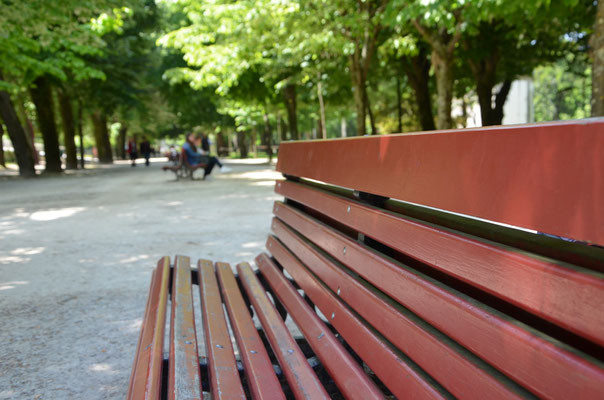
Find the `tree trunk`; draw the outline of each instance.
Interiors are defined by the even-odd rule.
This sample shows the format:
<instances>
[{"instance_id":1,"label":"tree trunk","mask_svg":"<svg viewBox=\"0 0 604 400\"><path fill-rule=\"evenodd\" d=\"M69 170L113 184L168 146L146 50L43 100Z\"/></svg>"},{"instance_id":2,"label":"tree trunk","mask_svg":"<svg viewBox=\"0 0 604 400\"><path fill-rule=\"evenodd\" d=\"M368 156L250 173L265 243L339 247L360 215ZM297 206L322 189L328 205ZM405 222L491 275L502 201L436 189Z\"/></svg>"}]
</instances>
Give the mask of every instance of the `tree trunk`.
<instances>
[{"instance_id":1,"label":"tree trunk","mask_svg":"<svg viewBox=\"0 0 604 400\"><path fill-rule=\"evenodd\" d=\"M288 115L288 121L290 136L290 140L299 140L299 135L297 117L297 109L296 90L296 86L293 84L288 84L284 90L284 98L287 111Z\"/></svg>"},{"instance_id":2,"label":"tree trunk","mask_svg":"<svg viewBox=\"0 0 604 400\"><path fill-rule=\"evenodd\" d=\"M592 106L591 115L595 117L598 116L604 116L604 1L598 1L597 10L592 36L590 40L590 44L592 49L592 58L593 62L592 67Z\"/></svg>"},{"instance_id":3,"label":"tree trunk","mask_svg":"<svg viewBox=\"0 0 604 400\"><path fill-rule=\"evenodd\" d=\"M490 53L479 60L468 59L468 63L476 81L476 87L481 113L482 126L501 125L503 117L503 107L511 86L511 80L507 79L504 82L500 90L495 97L495 105L493 105L493 89L496 83L496 74L500 59L499 51L495 44ZM472 43L465 41L464 46L468 49L472 48ZM485 35L489 34L493 35L494 31L488 31Z\"/></svg>"},{"instance_id":4,"label":"tree trunk","mask_svg":"<svg viewBox=\"0 0 604 400\"><path fill-rule=\"evenodd\" d=\"M277 126L278 136L280 140L280 142L287 141L287 126L284 122L280 114L278 114L277 117Z\"/></svg>"},{"instance_id":5,"label":"tree trunk","mask_svg":"<svg viewBox=\"0 0 604 400\"><path fill-rule=\"evenodd\" d=\"M97 147L99 163L110 164L113 162L112 151L107 126L107 116L101 111L97 110L92 113L91 117L93 124L96 147Z\"/></svg>"},{"instance_id":6,"label":"tree trunk","mask_svg":"<svg viewBox=\"0 0 604 400\"><path fill-rule=\"evenodd\" d=\"M362 136L366 134L366 108L367 110L366 102L367 98L364 89L366 84L365 79L361 68L358 54L359 50L357 50L354 54L350 56L350 63L351 79L353 87L356 115L356 126L357 136Z\"/></svg>"},{"instance_id":7,"label":"tree trunk","mask_svg":"<svg viewBox=\"0 0 604 400\"><path fill-rule=\"evenodd\" d=\"M246 141L246 136L245 132L239 131L238 131L236 136L237 138L237 145L239 149L240 155L242 159L248 158L248 147Z\"/></svg>"},{"instance_id":8,"label":"tree trunk","mask_svg":"<svg viewBox=\"0 0 604 400\"><path fill-rule=\"evenodd\" d=\"M454 34L450 34L444 27L439 28L435 31L425 27L417 20L411 21L425 41L429 44L432 50L432 62L435 72L437 87L437 125L438 129L449 129L453 127L451 112L453 93L453 72L455 47L461 38L463 25L461 20L457 20L457 23Z\"/></svg>"},{"instance_id":9,"label":"tree trunk","mask_svg":"<svg viewBox=\"0 0 604 400\"><path fill-rule=\"evenodd\" d=\"M396 79L396 83L397 105L397 132L394 133L402 133L403 128L402 127L402 108L401 89L400 76L399 78L398 73L395 78Z\"/></svg>"},{"instance_id":10,"label":"tree trunk","mask_svg":"<svg viewBox=\"0 0 604 400\"><path fill-rule=\"evenodd\" d=\"M250 147L250 152L253 154L254 158L257 157L257 129L255 126L252 130L251 140Z\"/></svg>"},{"instance_id":11,"label":"tree trunk","mask_svg":"<svg viewBox=\"0 0 604 400\"><path fill-rule=\"evenodd\" d=\"M35 165L39 164L39 156L37 151L34 145L35 139L35 134L33 124L27 115L25 108L25 94L21 93L20 95L17 95L17 106L15 109L18 119L22 122L23 131L25 132L27 143L30 148L30 151L33 156Z\"/></svg>"},{"instance_id":12,"label":"tree trunk","mask_svg":"<svg viewBox=\"0 0 604 400\"><path fill-rule=\"evenodd\" d=\"M272 148L272 130L268 114L267 115L266 110L263 116L264 120L264 140L263 140L266 147L266 152L269 159L269 164L272 160L273 155Z\"/></svg>"},{"instance_id":13,"label":"tree trunk","mask_svg":"<svg viewBox=\"0 0 604 400\"><path fill-rule=\"evenodd\" d=\"M6 168L5 155L4 153L3 140L4 131L3 126L0 119L0 164L1 166Z\"/></svg>"},{"instance_id":14,"label":"tree trunk","mask_svg":"<svg viewBox=\"0 0 604 400\"><path fill-rule=\"evenodd\" d=\"M479 74L475 75L478 100L480 107L482 126L488 126L493 125L492 118L492 96L493 82L488 82L490 80Z\"/></svg>"},{"instance_id":15,"label":"tree trunk","mask_svg":"<svg viewBox=\"0 0 604 400\"><path fill-rule=\"evenodd\" d=\"M322 139L327 139L326 124L325 112L325 108L322 89L321 74L319 74L319 80L317 86L318 95L320 110L321 135Z\"/></svg>"},{"instance_id":16,"label":"tree trunk","mask_svg":"<svg viewBox=\"0 0 604 400\"><path fill-rule=\"evenodd\" d=\"M77 169L77 154L75 142L75 123L74 121L72 104L70 98L64 90L59 90L58 93L59 104L63 128L63 136L66 155L66 169Z\"/></svg>"},{"instance_id":17,"label":"tree trunk","mask_svg":"<svg viewBox=\"0 0 604 400\"><path fill-rule=\"evenodd\" d=\"M126 139L128 128L128 126L124 123L123 122L119 130L118 135L116 147L116 156L121 159L124 160L126 159Z\"/></svg>"},{"instance_id":18,"label":"tree trunk","mask_svg":"<svg viewBox=\"0 0 604 400\"><path fill-rule=\"evenodd\" d=\"M46 164L45 167L45 172L58 173L62 172L61 159L58 134L55 119L52 91L50 84L47 78L42 76L38 78L34 81L35 87L30 89L31 98L35 106L38 119L38 125L43 137Z\"/></svg>"},{"instance_id":19,"label":"tree trunk","mask_svg":"<svg viewBox=\"0 0 604 400\"><path fill-rule=\"evenodd\" d=\"M429 88L430 74L429 76L430 66L430 62L427 55L428 53L424 47L420 47L419 53L415 56L401 59L401 65L415 94L419 122L423 131L435 130L434 115L433 117L431 96Z\"/></svg>"},{"instance_id":20,"label":"tree trunk","mask_svg":"<svg viewBox=\"0 0 604 400\"><path fill-rule=\"evenodd\" d=\"M442 56L436 51L432 51L432 60L434 65L437 85L437 122L436 124L438 129L449 129L453 128L453 123L451 113L451 109L453 94L453 62L452 58Z\"/></svg>"},{"instance_id":21,"label":"tree trunk","mask_svg":"<svg viewBox=\"0 0 604 400\"><path fill-rule=\"evenodd\" d=\"M492 112L492 119L493 125L501 125L504 115L504 106L511 88L512 80L506 79L503 83L495 98L495 107Z\"/></svg>"},{"instance_id":22,"label":"tree trunk","mask_svg":"<svg viewBox=\"0 0 604 400\"><path fill-rule=\"evenodd\" d=\"M0 91L0 115L6 126L9 137L13 145L15 155L19 169L19 175L26 177L35 176L35 161L33 155L32 149L28 142L25 132L17 116L15 109L8 93L4 91Z\"/></svg>"},{"instance_id":23,"label":"tree trunk","mask_svg":"<svg viewBox=\"0 0 604 400\"><path fill-rule=\"evenodd\" d=\"M367 109L367 113L369 117L371 130L371 135L377 135L378 133L375 123L375 121L373 113L371 107L371 105L366 87L365 89L365 102Z\"/></svg>"},{"instance_id":24,"label":"tree trunk","mask_svg":"<svg viewBox=\"0 0 604 400\"><path fill-rule=\"evenodd\" d=\"M340 123L341 137L347 137L347 121L345 117L342 117Z\"/></svg>"},{"instance_id":25,"label":"tree trunk","mask_svg":"<svg viewBox=\"0 0 604 400\"><path fill-rule=\"evenodd\" d=\"M83 169L85 168L84 150L83 135L83 110L82 103L80 99L78 99L78 123L77 121L78 127L79 144L80 156L80 168Z\"/></svg>"},{"instance_id":26,"label":"tree trunk","mask_svg":"<svg viewBox=\"0 0 604 400\"><path fill-rule=\"evenodd\" d=\"M216 153L219 157L223 157L224 155L222 150L224 147L224 137L222 132L218 132L217 134L216 132Z\"/></svg>"},{"instance_id":27,"label":"tree trunk","mask_svg":"<svg viewBox=\"0 0 604 400\"><path fill-rule=\"evenodd\" d=\"M463 128L467 128L468 113L467 112L467 104L466 100L465 95L462 95L461 99L462 105L461 104L462 110L462 114L461 119L462 119L461 123Z\"/></svg>"}]
</instances>

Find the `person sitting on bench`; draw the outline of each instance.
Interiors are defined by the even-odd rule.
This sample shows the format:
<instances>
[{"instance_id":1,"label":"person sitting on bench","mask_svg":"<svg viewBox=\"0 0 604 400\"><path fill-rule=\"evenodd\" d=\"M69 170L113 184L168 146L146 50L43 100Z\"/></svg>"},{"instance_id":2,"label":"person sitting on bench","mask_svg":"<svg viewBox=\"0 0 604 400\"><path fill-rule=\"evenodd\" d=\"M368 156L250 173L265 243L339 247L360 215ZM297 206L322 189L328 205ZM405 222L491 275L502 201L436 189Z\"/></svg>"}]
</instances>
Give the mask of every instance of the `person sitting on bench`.
<instances>
[{"instance_id":1,"label":"person sitting on bench","mask_svg":"<svg viewBox=\"0 0 604 400\"><path fill-rule=\"evenodd\" d=\"M186 140L182 147L185 152L186 156L186 160L190 165L205 164L204 171L204 177L210 175L214 167L217 163L215 157L204 156L198 152L198 146L201 142L201 138L195 133L191 132L186 136Z\"/></svg>"},{"instance_id":2,"label":"person sitting on bench","mask_svg":"<svg viewBox=\"0 0 604 400\"><path fill-rule=\"evenodd\" d=\"M217 157L210 156L210 141L207 133L202 133L201 136L201 147L200 145L202 155L205 155L215 159L217 164L220 169L220 172L229 172L232 170L231 169L225 166L219 161Z\"/></svg>"}]
</instances>

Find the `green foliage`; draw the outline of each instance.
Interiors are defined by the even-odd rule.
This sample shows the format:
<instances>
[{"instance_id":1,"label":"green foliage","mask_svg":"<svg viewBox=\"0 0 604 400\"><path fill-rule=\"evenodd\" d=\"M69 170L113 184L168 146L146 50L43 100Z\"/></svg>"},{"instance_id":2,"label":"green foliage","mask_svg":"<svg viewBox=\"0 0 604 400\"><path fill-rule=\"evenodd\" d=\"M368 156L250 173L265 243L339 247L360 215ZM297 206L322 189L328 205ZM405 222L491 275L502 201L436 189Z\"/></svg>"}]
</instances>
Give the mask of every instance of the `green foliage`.
<instances>
[{"instance_id":1,"label":"green foliage","mask_svg":"<svg viewBox=\"0 0 604 400\"><path fill-rule=\"evenodd\" d=\"M570 55L554 63L539 67L534 72L533 76L535 88L534 111L536 121L548 121L587 118L591 113L591 66L585 57Z\"/></svg>"},{"instance_id":2,"label":"green foliage","mask_svg":"<svg viewBox=\"0 0 604 400\"><path fill-rule=\"evenodd\" d=\"M417 103L400 62L427 49L426 54L450 43L455 97L471 98L477 87L477 67L494 66L493 83L535 73L535 116L540 120L589 116L590 71L587 46L595 11L594 0L357 0L200 0L27 0L0 0L0 90L7 90L18 99L19 107L29 104L25 95L35 78L45 76L84 104L84 120L92 110L102 110L111 122L128 128L128 133L175 137L188 130L256 132L259 139L264 128L263 118L267 113L274 132L277 122L287 124L282 92L289 85L296 85L298 118L302 137L312 137L319 119L319 82L325 105L328 137L340 136L340 120L346 120L351 133L357 125L354 94L360 84L354 80L353 57L360 57L366 76L367 96L380 133L398 131L397 78L400 83L404 131L419 129ZM434 98L436 90L434 67L430 73L429 91Z\"/></svg>"},{"instance_id":3,"label":"green foliage","mask_svg":"<svg viewBox=\"0 0 604 400\"><path fill-rule=\"evenodd\" d=\"M63 81L69 77L78 81L94 78L104 78L103 72L91 67L86 61L86 57L101 54L105 44L94 28L100 15L106 15L105 20L120 20L122 12L117 0L92 0L78 1L74 0L52 1L37 0L23 1L10 1L4 0L0 4L0 68L8 81L2 82L3 87L16 90L20 87L26 87L39 76L49 75Z\"/></svg>"}]
</instances>

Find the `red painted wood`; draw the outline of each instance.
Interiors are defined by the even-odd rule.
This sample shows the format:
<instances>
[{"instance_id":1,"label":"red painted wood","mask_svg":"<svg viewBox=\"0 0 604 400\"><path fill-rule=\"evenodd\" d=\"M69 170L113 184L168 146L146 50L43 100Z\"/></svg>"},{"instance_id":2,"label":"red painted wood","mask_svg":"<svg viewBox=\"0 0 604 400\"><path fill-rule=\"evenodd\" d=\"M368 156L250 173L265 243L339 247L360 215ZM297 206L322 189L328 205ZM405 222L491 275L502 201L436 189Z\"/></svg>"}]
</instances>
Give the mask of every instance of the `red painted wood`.
<instances>
[{"instance_id":1,"label":"red painted wood","mask_svg":"<svg viewBox=\"0 0 604 400\"><path fill-rule=\"evenodd\" d=\"M383 394L352 357L325 324L310 307L293 286L277 269L273 262L263 253L256 258L256 264L263 275L273 289L275 293L302 332L307 341L346 399L364 400L384 398Z\"/></svg>"},{"instance_id":2,"label":"red painted wood","mask_svg":"<svg viewBox=\"0 0 604 400\"><path fill-rule=\"evenodd\" d=\"M206 350L209 366L208 371L210 379L211 395L216 399L246 399L240 380L233 349L222 305L222 301L212 261L206 260L198 260L198 277L204 330L205 334Z\"/></svg>"},{"instance_id":3,"label":"red painted wood","mask_svg":"<svg viewBox=\"0 0 604 400\"><path fill-rule=\"evenodd\" d=\"M412 398L423 399L446 398L445 394L431 385L426 377L404 362L396 352L374 334L371 329L357 319L353 313L314 277L310 275L304 266L283 246L275 241L268 247L270 252L295 280L346 341L397 398Z\"/></svg>"},{"instance_id":4,"label":"red painted wood","mask_svg":"<svg viewBox=\"0 0 604 400\"><path fill-rule=\"evenodd\" d=\"M154 297L150 295L154 292L154 288L156 277L157 269L154 269L152 273L150 288L145 308L144 316L142 322L138 342L130 378L127 398L129 400L141 397L140 392L134 390L135 385L138 386L138 381L142 380L147 374L146 369L144 373L139 366L140 355L143 342L143 336L144 336L151 306ZM144 366L144 362L143 364L140 366Z\"/></svg>"},{"instance_id":5,"label":"red painted wood","mask_svg":"<svg viewBox=\"0 0 604 400\"><path fill-rule=\"evenodd\" d=\"M509 249L459 235L394 215L388 212L354 202L347 199L315 190L310 187L291 182L283 182L277 187L277 192L314 209L366 235L446 273L464 281L599 344L604 346L604 308L604 279L600 273L579 269L575 269Z\"/></svg>"},{"instance_id":6,"label":"red painted wood","mask_svg":"<svg viewBox=\"0 0 604 400\"><path fill-rule=\"evenodd\" d=\"M236 266L239 276L257 315L261 322L264 331L279 362L290 388L297 399L329 399L329 396L321 384L298 346L271 302L248 263L243 263Z\"/></svg>"},{"instance_id":7,"label":"red painted wood","mask_svg":"<svg viewBox=\"0 0 604 400\"><path fill-rule=\"evenodd\" d=\"M173 276L171 323L170 342L170 353L168 395L168 400L193 399L202 399L202 393L200 375L200 371L193 305L190 262L189 257L177 256L174 267Z\"/></svg>"},{"instance_id":8,"label":"red painted wood","mask_svg":"<svg viewBox=\"0 0 604 400\"><path fill-rule=\"evenodd\" d=\"M484 369L485 365L464 356L460 351L445 345L442 335L436 335L428 331L387 303L332 264L281 223L276 221L276 234L289 250L293 253L326 284L336 293L340 293L338 297L352 308L370 324L457 398L482 400L486 398L491 399L519 399L522 397L513 391L518 389L510 382L503 383ZM267 244L268 249L277 245L277 239L269 238ZM472 385L467 385L468 380L472 380Z\"/></svg>"},{"instance_id":9,"label":"red painted wood","mask_svg":"<svg viewBox=\"0 0 604 400\"><path fill-rule=\"evenodd\" d=\"M154 271L141 332L127 398L132 399L159 399L161 392L161 384L163 360L163 343L164 339L170 269L170 261L167 256L158 261L157 267Z\"/></svg>"},{"instance_id":10,"label":"red painted wood","mask_svg":"<svg viewBox=\"0 0 604 400\"><path fill-rule=\"evenodd\" d=\"M282 203L276 203L275 212L280 219L325 250L337 260L345 264L355 272L435 327L533 392L543 398L572 398L578 394L585 399L602 399L604 388L604 369L561 346L525 329L520 325L500 314L477 305L465 297L445 289L411 272L371 251L320 222ZM327 284L334 290L339 281L324 278ZM282 224L274 219L273 231L281 231ZM321 277L330 271L318 272Z\"/></svg>"},{"instance_id":11,"label":"red painted wood","mask_svg":"<svg viewBox=\"0 0 604 400\"><path fill-rule=\"evenodd\" d=\"M551 234L604 245L604 122L603 118L587 120L523 126L472 129L307 142L281 143L277 171L293 176L305 177L349 188Z\"/></svg>"},{"instance_id":12,"label":"red painted wood","mask_svg":"<svg viewBox=\"0 0 604 400\"><path fill-rule=\"evenodd\" d=\"M170 260L167 256L158 261L157 266L153 273L146 310L138 346L135 362L130 380L130 386L127 397L129 399L159 399L161 392L161 383L163 360L163 352L167 305L168 301L168 287L170 280Z\"/></svg>"},{"instance_id":13,"label":"red painted wood","mask_svg":"<svg viewBox=\"0 0 604 400\"><path fill-rule=\"evenodd\" d=\"M236 338L249 388L253 400L273 400L286 399L275 373L267 352L259 335L241 294L230 265L225 263L216 263L216 269L225 305L229 315L232 328Z\"/></svg>"}]
</instances>

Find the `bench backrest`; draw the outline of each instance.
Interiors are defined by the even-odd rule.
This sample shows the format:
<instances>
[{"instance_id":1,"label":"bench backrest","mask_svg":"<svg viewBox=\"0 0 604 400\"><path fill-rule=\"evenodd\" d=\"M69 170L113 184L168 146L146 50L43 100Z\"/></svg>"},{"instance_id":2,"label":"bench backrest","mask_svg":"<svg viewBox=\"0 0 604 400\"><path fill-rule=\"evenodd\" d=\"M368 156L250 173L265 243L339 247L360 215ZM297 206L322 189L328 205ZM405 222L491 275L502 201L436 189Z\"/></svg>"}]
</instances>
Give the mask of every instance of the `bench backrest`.
<instances>
[{"instance_id":1,"label":"bench backrest","mask_svg":"<svg viewBox=\"0 0 604 400\"><path fill-rule=\"evenodd\" d=\"M261 272L268 262L275 262L286 271L378 379L396 396L483 398L541 397L548 398L601 398L604 394L604 185L604 119L561 123L305 142L281 143L277 169L288 178L276 184L276 192L286 199L275 203L271 235L266 245L273 258L261 256L256 260Z\"/></svg>"}]
</instances>

